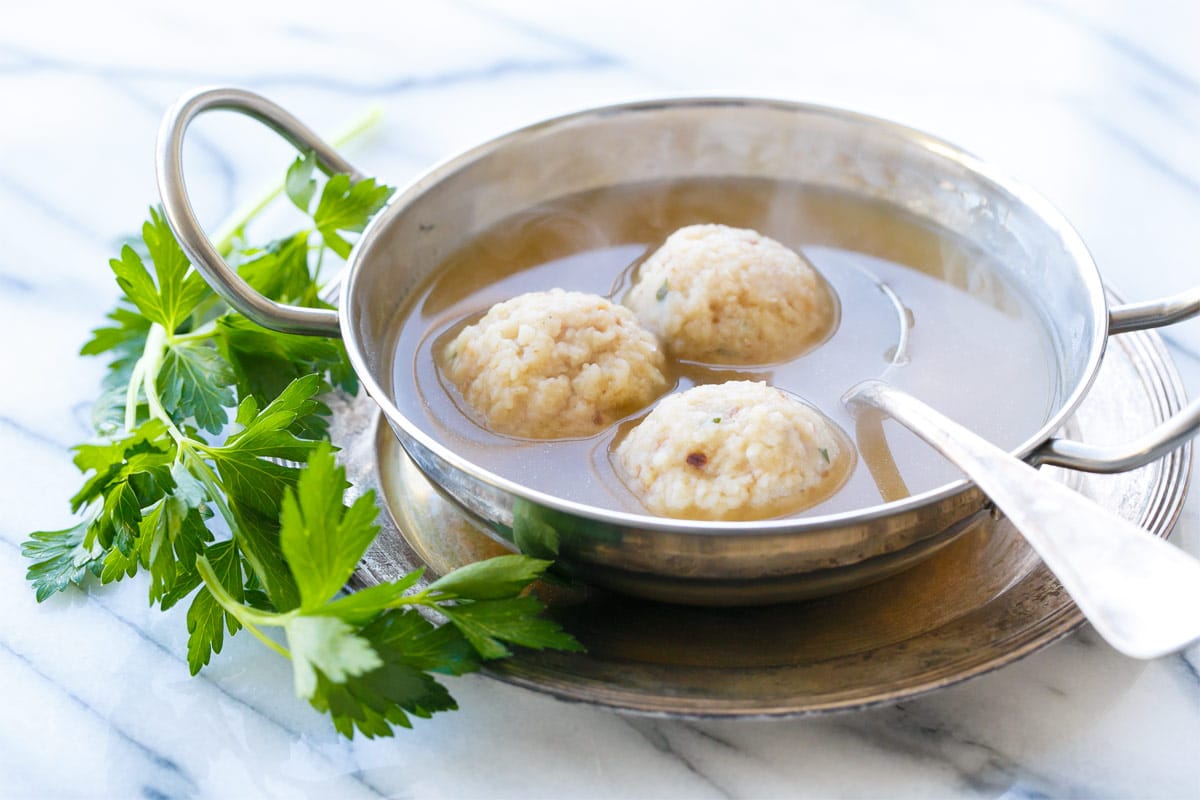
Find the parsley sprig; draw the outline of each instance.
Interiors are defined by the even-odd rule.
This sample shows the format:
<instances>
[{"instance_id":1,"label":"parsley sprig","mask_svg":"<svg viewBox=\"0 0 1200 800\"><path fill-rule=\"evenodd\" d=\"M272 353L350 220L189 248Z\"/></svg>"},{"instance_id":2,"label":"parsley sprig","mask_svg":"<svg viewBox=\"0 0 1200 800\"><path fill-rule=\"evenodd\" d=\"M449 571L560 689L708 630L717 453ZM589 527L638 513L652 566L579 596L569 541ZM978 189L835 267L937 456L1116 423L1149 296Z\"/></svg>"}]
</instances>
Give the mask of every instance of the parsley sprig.
<instances>
[{"instance_id":1,"label":"parsley sprig","mask_svg":"<svg viewBox=\"0 0 1200 800\"><path fill-rule=\"evenodd\" d=\"M152 208L138 242L127 244L110 263L123 297L80 352L109 357L109 370L93 414L97 439L74 448L74 461L85 480L70 502L80 521L65 529L32 533L22 550L33 562L28 571L39 601L93 576L103 585L146 573L150 603L165 611L187 599L188 665L194 675L222 649L225 638L244 629L293 663L296 693L331 718L344 735L384 736L417 717L457 707L432 674L470 673L485 660L511 656L511 646L576 650L579 643L542 615L543 605L526 591L551 562L522 556L504 556L464 567L416 591L422 572L345 596L341 590L377 533L375 498L370 492L345 506L347 482L327 440L329 411L319 396L335 387L354 394L358 384L340 342L271 332L230 311L192 267L159 211ZM245 220L218 247L249 284L273 300L312 307L324 306L318 281L326 256L346 258L350 240L387 201L391 187L336 174L318 191L313 155L297 158L286 173L285 192L310 223L291 235L253 247L244 240Z\"/></svg>"}]
</instances>

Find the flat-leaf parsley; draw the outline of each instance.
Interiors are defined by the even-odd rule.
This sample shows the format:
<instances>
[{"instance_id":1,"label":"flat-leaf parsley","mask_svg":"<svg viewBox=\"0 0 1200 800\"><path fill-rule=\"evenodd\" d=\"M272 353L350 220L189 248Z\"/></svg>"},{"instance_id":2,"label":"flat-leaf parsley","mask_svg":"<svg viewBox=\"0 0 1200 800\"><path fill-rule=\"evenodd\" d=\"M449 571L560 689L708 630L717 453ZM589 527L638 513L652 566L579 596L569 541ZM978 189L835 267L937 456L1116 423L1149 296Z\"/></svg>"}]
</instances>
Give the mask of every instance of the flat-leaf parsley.
<instances>
[{"instance_id":1,"label":"flat-leaf parsley","mask_svg":"<svg viewBox=\"0 0 1200 800\"><path fill-rule=\"evenodd\" d=\"M148 577L150 602L164 610L187 600L187 661L193 674L209 663L228 637L245 629L292 662L296 694L330 717L340 733L385 736L416 718L457 707L433 673L456 675L476 670L483 660L508 656L512 646L580 650L578 642L541 614L544 605L526 590L552 562L513 554L470 565L415 591L421 572L349 595L341 591L377 532L375 498L369 493L345 506L346 477L327 441L329 409L318 398L334 386L354 394L358 384L340 342L271 332L228 310L191 265L159 210L152 208L139 240L126 245L110 263L123 297L80 352L109 357L109 371L93 414L97 439L74 448L74 462L85 478L70 503L81 519L67 528L32 533L23 548L38 601L92 578L106 585L144 572ZM219 248L253 287L275 301L321 307L318 278L327 251L344 259L352 246L345 236L361 231L393 191L373 180L334 175L319 192L310 153L290 165L283 190L311 223L290 236L254 247L239 239L248 219ZM448 621L436 626L419 609Z\"/></svg>"}]
</instances>

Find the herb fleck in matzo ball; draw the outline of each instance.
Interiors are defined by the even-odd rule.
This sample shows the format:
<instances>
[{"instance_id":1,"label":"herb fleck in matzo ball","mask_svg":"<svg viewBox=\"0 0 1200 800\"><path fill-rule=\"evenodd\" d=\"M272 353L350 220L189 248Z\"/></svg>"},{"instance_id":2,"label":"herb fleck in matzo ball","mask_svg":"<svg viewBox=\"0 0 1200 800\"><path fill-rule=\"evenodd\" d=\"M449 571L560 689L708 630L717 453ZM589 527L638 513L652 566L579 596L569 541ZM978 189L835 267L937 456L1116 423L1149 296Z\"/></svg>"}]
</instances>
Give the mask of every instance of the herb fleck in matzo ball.
<instances>
[{"instance_id":1,"label":"herb fleck in matzo ball","mask_svg":"<svg viewBox=\"0 0 1200 800\"><path fill-rule=\"evenodd\" d=\"M688 226L675 231L639 268L637 281L624 300L644 325L660 336L671 355L682 359L721 364L754 364L778 361L797 356L825 337L836 317L836 301L826 282L804 258L784 245L753 230L708 224Z\"/></svg>"},{"instance_id":2,"label":"herb fleck in matzo ball","mask_svg":"<svg viewBox=\"0 0 1200 800\"><path fill-rule=\"evenodd\" d=\"M668 517L715 520L759 519L799 511L831 495L844 481L854 460L848 439L835 424L816 409L765 383L737 381L701 386L667 397L616 446L615 463L623 478L651 512Z\"/></svg>"},{"instance_id":3,"label":"herb fleck in matzo ball","mask_svg":"<svg viewBox=\"0 0 1200 800\"><path fill-rule=\"evenodd\" d=\"M554 289L521 295L492 307L478 322L465 328L447 346L443 354L443 371L483 423L496 433L540 439L586 436L599 432L617 420L647 406L668 387L662 352L654 335L641 326L631 311L596 295Z\"/></svg>"}]
</instances>

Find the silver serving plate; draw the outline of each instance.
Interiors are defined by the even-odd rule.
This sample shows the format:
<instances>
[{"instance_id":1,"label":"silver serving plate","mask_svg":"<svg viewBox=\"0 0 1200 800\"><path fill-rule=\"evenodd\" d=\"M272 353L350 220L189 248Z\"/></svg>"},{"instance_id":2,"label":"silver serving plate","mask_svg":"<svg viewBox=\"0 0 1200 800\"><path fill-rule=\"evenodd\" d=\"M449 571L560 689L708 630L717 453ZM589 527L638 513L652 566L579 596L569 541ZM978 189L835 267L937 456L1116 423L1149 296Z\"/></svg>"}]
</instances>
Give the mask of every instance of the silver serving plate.
<instances>
[{"instance_id":1,"label":"silver serving plate","mask_svg":"<svg viewBox=\"0 0 1200 800\"><path fill-rule=\"evenodd\" d=\"M586 654L521 652L488 668L491 677L565 699L637 713L677 717L779 717L858 709L903 700L989 672L1046 646L1083 624L1082 614L1010 523L984 515L974 520L952 543L911 569L870 586L819 599L759 608L699 608L648 602L596 590L572 591L540 586L553 614L589 648ZM383 530L353 579L358 588L393 579L423 564L437 574L506 551L440 495L405 454L369 399L337 402L333 433L357 491L378 491ZM1184 397L1181 384L1157 334L1138 333L1116 339L1088 396L1063 433L1101 443L1116 441L1125 427L1151 428L1179 410ZM1055 477L1119 516L1165 538L1182 510L1190 474L1191 444L1139 469L1115 475L1090 475L1051 469Z\"/></svg>"}]
</instances>

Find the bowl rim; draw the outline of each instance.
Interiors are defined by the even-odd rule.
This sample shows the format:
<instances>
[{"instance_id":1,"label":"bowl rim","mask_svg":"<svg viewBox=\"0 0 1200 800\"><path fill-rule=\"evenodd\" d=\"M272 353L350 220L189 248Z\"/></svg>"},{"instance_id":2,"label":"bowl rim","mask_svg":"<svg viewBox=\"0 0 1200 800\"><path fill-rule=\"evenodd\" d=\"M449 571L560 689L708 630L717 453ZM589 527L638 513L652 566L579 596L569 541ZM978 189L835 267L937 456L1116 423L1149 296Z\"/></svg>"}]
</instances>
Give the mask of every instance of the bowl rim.
<instances>
[{"instance_id":1,"label":"bowl rim","mask_svg":"<svg viewBox=\"0 0 1200 800\"><path fill-rule=\"evenodd\" d=\"M1086 288L1094 324L1083 376L1037 431L1009 453L1021 459L1029 456L1066 422L1090 390L1104 355L1108 334L1108 306L1100 273L1084 241L1065 216L1040 193L958 146L914 128L876 116L825 105L770 98L706 96L685 96L611 104L562 114L512 130L441 161L394 193L383 210L368 223L349 255L338 303L339 321L349 360L360 381L390 422L451 467L506 494L561 512L616 526L689 535L768 535L810 532L887 519L946 500L975 487L966 477L898 500L827 514L748 521L705 521L678 519L620 511L573 501L534 489L480 467L429 435L401 412L392 399L393 391L379 384L368 366L357 331L359 319L354 301L363 266L377 238L396 216L445 178L505 147L561 126L622 114L652 113L666 109L716 107L749 107L820 116L879 129L946 160L994 184L1029 209L1059 237Z\"/></svg>"}]
</instances>

